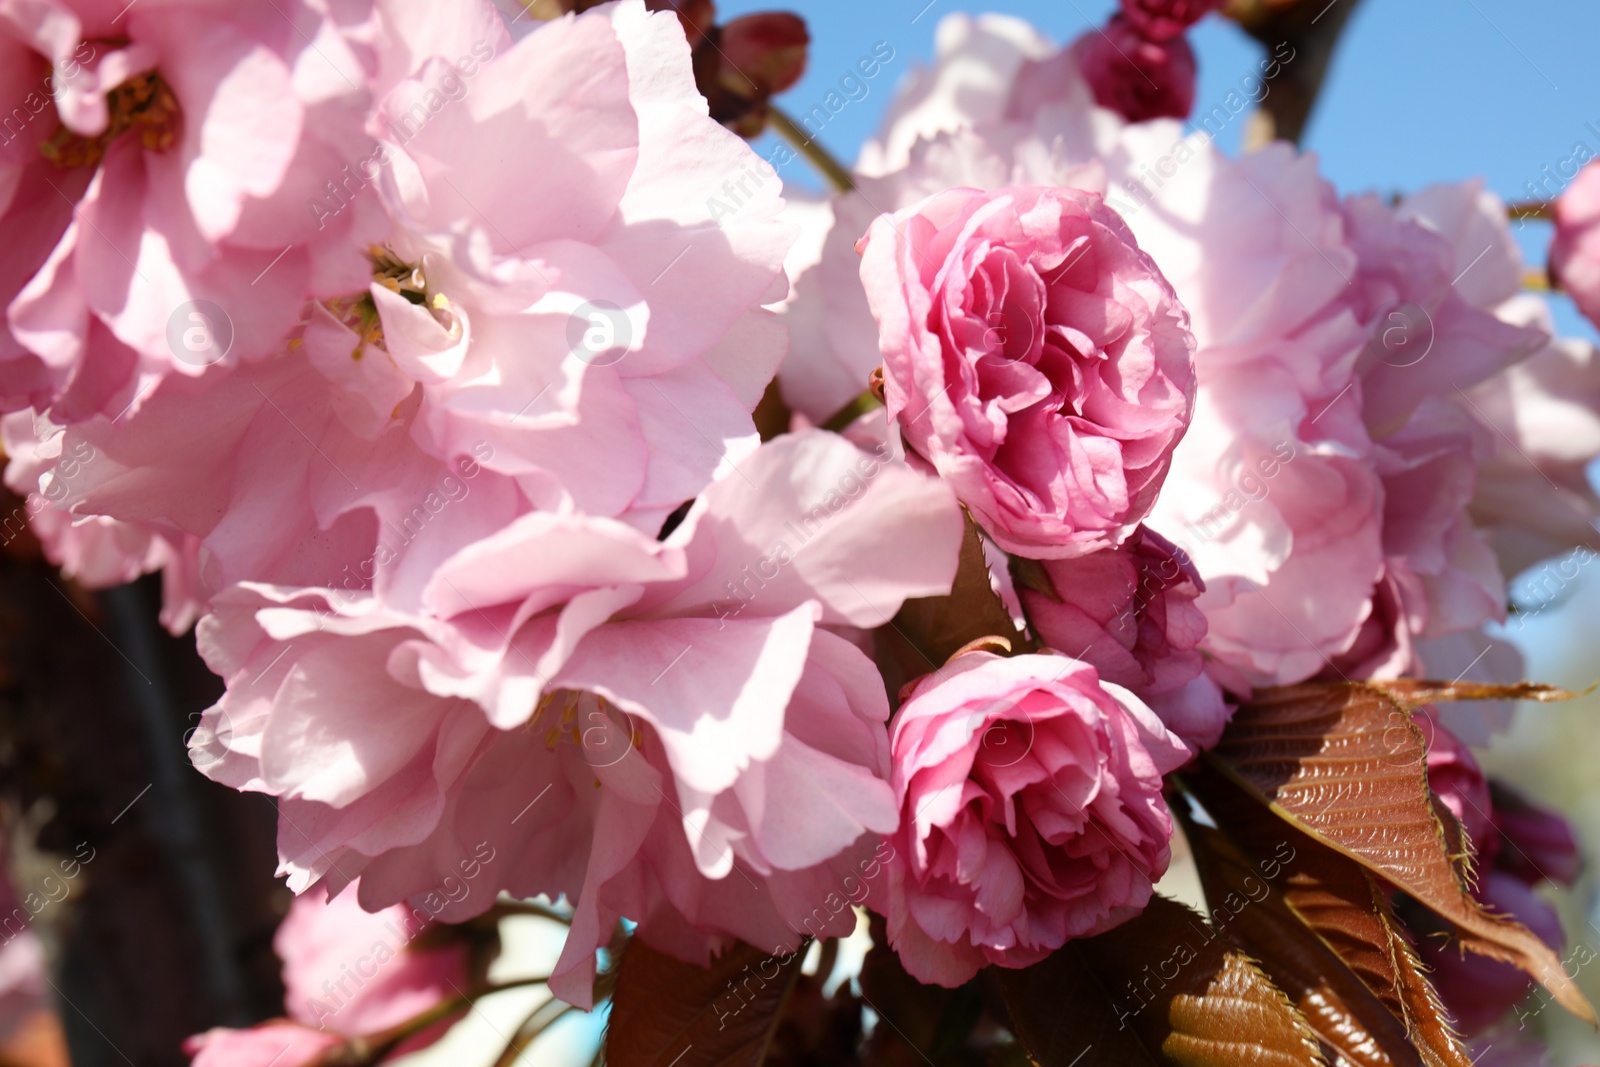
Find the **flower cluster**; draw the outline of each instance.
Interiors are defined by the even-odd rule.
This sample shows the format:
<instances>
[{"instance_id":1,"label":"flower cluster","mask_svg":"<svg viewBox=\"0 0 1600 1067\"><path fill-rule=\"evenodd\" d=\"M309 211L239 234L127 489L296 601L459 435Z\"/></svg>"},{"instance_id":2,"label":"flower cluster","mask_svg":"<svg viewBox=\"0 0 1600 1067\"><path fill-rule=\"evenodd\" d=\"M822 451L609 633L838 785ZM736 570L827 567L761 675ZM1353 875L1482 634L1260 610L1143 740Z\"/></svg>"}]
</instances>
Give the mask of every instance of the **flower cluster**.
<instances>
[{"instance_id":1,"label":"flower cluster","mask_svg":"<svg viewBox=\"0 0 1600 1067\"><path fill-rule=\"evenodd\" d=\"M305 1064L446 1000L461 953L423 953L328 1008L315 945L376 936L364 912L464 922L509 896L563 901L571 925L549 989L584 1009L605 994L602 951L621 930L666 955L704 966L740 940L789 960L807 939L849 935L859 906L877 912L906 972L922 982L960 986L985 966L1024 968L1142 914L1173 857L1172 774L1218 743L1237 707L1268 686L1428 676L1517 682L1516 655L1484 629L1507 616L1506 578L1563 550L1600 548L1584 465L1600 451L1600 371L1588 346L1552 338L1497 199L1473 182L1432 187L1396 201L1336 194L1310 157L1280 143L1235 159L1175 121L1193 102L1194 63L1183 32L1217 3L1129 0L1106 29L1060 50L1012 19L947 20L938 63L911 78L844 189L825 203L784 202L775 172L744 143L799 72L807 31L793 16L753 16L717 27L710 3L560 2L542 16L477 0L173 0L106 14L81 0L41 0L32 19L0 18L3 64L49 90L0 150L0 231L11 236L0 363L6 479L51 560L89 587L163 571L168 626L188 630L227 689L190 740L193 764L216 782L277 799L280 872L303 901L282 932L292 1019L194 1039L197 1062L240 1062L282 1044ZM1572 869L1558 823L1512 798L1490 800L1466 748L1438 742L1429 757L1436 788L1493 867L1485 900ZM1473 744L1504 722L1493 710L1438 713ZM1578 287L1590 241L1580 231L1565 269ZM718 199L732 177L745 197L732 213Z\"/></svg>"}]
</instances>

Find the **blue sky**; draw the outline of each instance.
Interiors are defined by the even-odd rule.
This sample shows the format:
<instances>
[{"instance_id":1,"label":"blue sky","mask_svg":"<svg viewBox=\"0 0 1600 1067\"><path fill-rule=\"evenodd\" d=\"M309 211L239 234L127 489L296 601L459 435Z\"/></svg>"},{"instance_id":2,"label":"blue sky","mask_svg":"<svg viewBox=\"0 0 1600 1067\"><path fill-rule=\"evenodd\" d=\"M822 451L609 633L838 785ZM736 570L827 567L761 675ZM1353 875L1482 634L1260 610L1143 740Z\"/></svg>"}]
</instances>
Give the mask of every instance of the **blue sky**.
<instances>
[{"instance_id":1,"label":"blue sky","mask_svg":"<svg viewBox=\"0 0 1600 1067\"><path fill-rule=\"evenodd\" d=\"M1344 192L1413 190L1434 181L1479 176L1508 200L1526 199L1525 183L1553 174L1580 142L1600 156L1600 66L1594 55L1600 36L1600 3L1578 0L1364 0L1352 18L1304 144L1321 155L1323 172ZM821 141L847 162L878 123L896 77L932 56L935 24L951 11L999 11L1027 18L1057 41L1068 41L1101 22L1118 6L1113 0L816 0L719 0L721 16L789 6L807 18L814 41L805 79L785 97L791 104L818 99L876 43L885 40L896 54L867 97L839 114L824 131ZM1205 111L1255 68L1261 49L1227 21L1213 15L1200 25L1192 38L1202 66L1197 110ZM1520 235L1531 261L1542 262L1549 228L1533 222ZM1558 323L1564 332L1594 333L1569 307L1557 307ZM811 184L814 178L797 166L785 179Z\"/></svg>"}]
</instances>

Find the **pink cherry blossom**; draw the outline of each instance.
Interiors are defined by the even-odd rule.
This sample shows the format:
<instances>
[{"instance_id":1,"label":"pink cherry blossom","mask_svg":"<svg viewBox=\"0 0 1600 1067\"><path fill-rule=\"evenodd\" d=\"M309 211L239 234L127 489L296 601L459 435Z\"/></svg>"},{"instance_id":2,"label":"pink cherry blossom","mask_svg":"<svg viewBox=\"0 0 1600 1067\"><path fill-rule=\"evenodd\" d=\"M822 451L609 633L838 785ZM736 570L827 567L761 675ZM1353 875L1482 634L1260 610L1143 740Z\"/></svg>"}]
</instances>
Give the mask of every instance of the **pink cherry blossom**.
<instances>
[{"instance_id":1,"label":"pink cherry blossom","mask_svg":"<svg viewBox=\"0 0 1600 1067\"><path fill-rule=\"evenodd\" d=\"M1076 191L1025 187L998 191L954 190L874 222L863 243L862 281L878 322L888 411L909 444L947 480L997 543L1008 550L1036 558L1072 557L1120 542L1149 510L1189 417L1192 398L1192 337L1171 288L1119 219L1094 196Z\"/></svg>"},{"instance_id":2,"label":"pink cherry blossom","mask_svg":"<svg viewBox=\"0 0 1600 1067\"><path fill-rule=\"evenodd\" d=\"M198 540L179 534L168 536L144 524L122 522L102 515L74 516L58 504L65 497L65 486L94 455L92 447L79 439L71 453L62 453L64 429L27 410L0 416L0 443L9 459L5 472L6 485L24 498L23 504L0 523L7 544L27 526L39 540L47 559L68 577L88 588L106 588L127 583L146 573L162 572L165 598L160 621L175 634L189 630L204 607L197 571ZM53 501L39 494L41 479L47 474L62 478L52 491L60 499Z\"/></svg>"},{"instance_id":3,"label":"pink cherry blossom","mask_svg":"<svg viewBox=\"0 0 1600 1067\"><path fill-rule=\"evenodd\" d=\"M359 3L331 9L318 0L219 6L200 2L143 6L120 13L76 0L51 0L35 19L6 20L14 37L56 63L53 105L36 116L25 137L50 160L47 171L30 165L0 226L26 211L31 225L23 259L42 241L52 247L25 286L8 293L10 335L20 347L7 362L5 407L48 407L64 422L125 410L149 386L168 374L198 375L208 364L257 356L282 340L299 319L307 296L334 296L358 283L364 271L360 250L381 218L374 201L331 220L317 218L309 203L371 149L361 130L368 103L368 60L359 38L369 33L370 7Z\"/></svg>"},{"instance_id":4,"label":"pink cherry blossom","mask_svg":"<svg viewBox=\"0 0 1600 1067\"><path fill-rule=\"evenodd\" d=\"M970 979L985 963L1019 968L1037 962L1071 938L1101 933L1141 911L1168 862L1173 823L1161 794L1162 776L1188 759L1189 751L1132 693L1100 680L1092 666L1061 655L1024 655L1008 658L972 651L917 682L895 718L892 737L895 791L902 810L885 905L889 936L908 972L921 981L955 987Z\"/></svg>"},{"instance_id":5,"label":"pink cherry blossom","mask_svg":"<svg viewBox=\"0 0 1600 1067\"><path fill-rule=\"evenodd\" d=\"M1024 584L1018 592L1030 623L1047 646L1094 666L1101 679L1130 689L1155 711L1165 724L1193 750L1208 748L1217 742L1231 712L1216 682L1204 673L1205 663L1198 649L1207 629L1204 615L1193 602L1205 588L1189 562L1179 556L1173 544L1143 526L1123 546L1071 560L1049 560L1042 565L1049 589L1037 589Z\"/></svg>"},{"instance_id":6,"label":"pink cherry blossom","mask_svg":"<svg viewBox=\"0 0 1600 1067\"><path fill-rule=\"evenodd\" d=\"M402 222L368 264L378 278L364 291L315 307L286 351L251 364L162 382L130 413L70 427L63 449L92 448L97 458L78 478L42 477L41 489L77 515L100 515L200 543L205 595L241 581L376 590L391 604L413 611L442 560L536 507L618 517L653 535L668 515L758 444L750 415L783 352L784 337L759 304L776 280L792 230L774 218L779 202L774 181L737 218L715 223L705 204L716 187L710 166L682 169L673 164L677 144L696 143L701 158L735 170L764 167L740 140L710 120L694 87L679 22L629 4L542 26L485 64L447 35L434 43L474 62L456 67L431 59L387 96L383 131L412 130L404 146L392 145L380 181ZM498 123L537 121L589 153L609 177L592 183L579 156L569 172L529 159L546 201L567 205L561 212L529 213L523 185L479 185L500 166L474 165L472 152L499 152ZM555 92L562 79L601 79L581 115L566 113L572 96ZM434 115L428 108L434 83L463 85L470 65L473 91ZM618 348L585 348L601 321ZM630 83L630 70L654 70L648 89ZM405 103L413 98L428 120L422 125Z\"/></svg>"},{"instance_id":7,"label":"pink cherry blossom","mask_svg":"<svg viewBox=\"0 0 1600 1067\"><path fill-rule=\"evenodd\" d=\"M1521 295L1502 304L1499 314L1507 321L1543 330L1553 338L1530 358L1469 391L1471 411L1491 428L1492 454L1479 465L1471 516L1490 540L1505 575L1513 576L1564 552L1577 549L1576 561L1557 564L1563 584L1600 544L1594 523L1600 518L1600 500L1586 474L1590 460L1600 452L1600 362L1595 345L1584 339L1556 337L1547 302L1534 295Z\"/></svg>"},{"instance_id":8,"label":"pink cherry blossom","mask_svg":"<svg viewBox=\"0 0 1600 1067\"><path fill-rule=\"evenodd\" d=\"M820 260L803 274L784 317L814 340L782 372L805 396L837 398L867 369L860 354L873 325L839 280L848 268L850 230L869 221L866 203L903 209L941 188L1046 182L1101 191L1174 287L1196 336L1196 410L1148 521L1187 554L1204 580L1209 673L1235 691L1323 674L1352 677L1444 668L1484 622L1504 613L1504 577L1563 548L1590 543L1595 504L1582 467L1598 450L1582 398L1561 403L1555 383L1587 396L1579 351L1544 348L1537 320L1513 302L1523 271L1501 202L1472 182L1430 187L1391 208L1367 197L1340 204L1310 158L1276 146L1234 161L1172 122L1093 122L1074 57L1003 23L954 21L950 51L916 83L918 95L891 107L891 126L871 147L859 194L836 198ZM1555 417L1539 451L1519 447L1544 411ZM1479 670L1480 643L1449 672ZM1507 384L1516 383L1521 414L1514 416ZM1548 478L1531 477L1530 463L1549 467Z\"/></svg>"},{"instance_id":9,"label":"pink cherry blossom","mask_svg":"<svg viewBox=\"0 0 1600 1067\"><path fill-rule=\"evenodd\" d=\"M798 943L830 864L865 835L894 829L883 682L863 653L821 626L881 626L906 598L948 591L961 534L960 513L945 486L819 430L775 439L710 489L664 543L610 520L532 512L443 562L423 596L426 614L400 614L367 594L245 585L217 598L217 611L200 624L201 649L230 688L190 744L195 763L216 780L280 797L280 853L295 890L323 880L334 891L359 874L366 907L425 898L481 845L500 858L472 897L437 912L453 920L489 907L495 888L575 899L573 931L551 987L573 1003L588 1003L595 951L620 916L661 918L676 950L707 952L721 935ZM514 819L537 801L539 818Z\"/></svg>"},{"instance_id":10,"label":"pink cherry blossom","mask_svg":"<svg viewBox=\"0 0 1600 1067\"><path fill-rule=\"evenodd\" d=\"M428 925L403 905L368 913L359 906L354 888L327 900L315 892L297 897L274 937L274 947L282 962L288 1015L300 1023L349 1035L376 1033L401 1023L460 994L470 985L468 949L464 941L433 946L417 940Z\"/></svg>"},{"instance_id":11,"label":"pink cherry blossom","mask_svg":"<svg viewBox=\"0 0 1600 1067\"><path fill-rule=\"evenodd\" d=\"M1556 233L1550 252L1551 272L1563 290L1571 296L1581 312L1592 321L1600 323L1600 165L1588 163L1555 202Z\"/></svg>"},{"instance_id":12,"label":"pink cherry blossom","mask_svg":"<svg viewBox=\"0 0 1600 1067\"><path fill-rule=\"evenodd\" d=\"M324 1054L341 1046L345 1039L337 1033L315 1029L296 1022L285 1020L270 1022L245 1030L216 1028L189 1038L184 1045L184 1052L193 1057L191 1067L307 1067L318 1062Z\"/></svg>"}]
</instances>

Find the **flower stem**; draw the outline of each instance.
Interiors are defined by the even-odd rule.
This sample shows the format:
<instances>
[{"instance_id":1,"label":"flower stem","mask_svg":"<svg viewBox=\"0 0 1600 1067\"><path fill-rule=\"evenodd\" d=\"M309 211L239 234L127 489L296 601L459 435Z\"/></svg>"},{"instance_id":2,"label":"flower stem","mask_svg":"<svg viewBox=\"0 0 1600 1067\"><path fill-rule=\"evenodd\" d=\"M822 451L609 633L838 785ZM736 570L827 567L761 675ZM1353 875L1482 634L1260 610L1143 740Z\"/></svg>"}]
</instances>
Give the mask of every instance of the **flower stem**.
<instances>
[{"instance_id":1,"label":"flower stem","mask_svg":"<svg viewBox=\"0 0 1600 1067\"><path fill-rule=\"evenodd\" d=\"M1535 220L1554 221L1554 206L1552 201L1531 201L1508 204L1507 209L1508 215L1511 220Z\"/></svg>"},{"instance_id":2,"label":"flower stem","mask_svg":"<svg viewBox=\"0 0 1600 1067\"><path fill-rule=\"evenodd\" d=\"M782 110L774 104L768 104L768 116L771 126L818 170L833 186L837 192L850 192L856 187L849 171L825 149L811 137Z\"/></svg>"},{"instance_id":3,"label":"flower stem","mask_svg":"<svg viewBox=\"0 0 1600 1067\"><path fill-rule=\"evenodd\" d=\"M864 414L884 407L883 401L870 390L864 390L822 424L822 428L836 433L841 432L852 424Z\"/></svg>"},{"instance_id":4,"label":"flower stem","mask_svg":"<svg viewBox=\"0 0 1600 1067\"><path fill-rule=\"evenodd\" d=\"M451 997L385 1030L352 1038L344 1045L334 1049L316 1063L342 1067L375 1064L408 1039L472 1006L478 999L509 990L547 983L547 975L513 980L487 986L473 993Z\"/></svg>"}]
</instances>

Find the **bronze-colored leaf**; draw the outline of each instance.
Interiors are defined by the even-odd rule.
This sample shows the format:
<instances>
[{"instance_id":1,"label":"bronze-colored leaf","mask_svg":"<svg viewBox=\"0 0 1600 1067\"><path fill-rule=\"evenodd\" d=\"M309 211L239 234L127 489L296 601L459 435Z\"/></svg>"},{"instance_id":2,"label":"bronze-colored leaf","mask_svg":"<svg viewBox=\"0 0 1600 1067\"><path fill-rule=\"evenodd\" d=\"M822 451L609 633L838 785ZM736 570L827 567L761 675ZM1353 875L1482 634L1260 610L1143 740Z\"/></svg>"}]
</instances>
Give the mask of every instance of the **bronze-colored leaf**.
<instances>
[{"instance_id":1,"label":"bronze-colored leaf","mask_svg":"<svg viewBox=\"0 0 1600 1067\"><path fill-rule=\"evenodd\" d=\"M1316 1037L1295 1008L1249 957L1187 907L1158 895L1139 916L1098 937L1070 942L1042 963L1022 970L994 969L1017 1037L1038 1067L1311 1067L1326 1064Z\"/></svg>"},{"instance_id":2,"label":"bronze-colored leaf","mask_svg":"<svg viewBox=\"0 0 1600 1067\"><path fill-rule=\"evenodd\" d=\"M923 658L925 671L935 670L960 649L976 639L992 636L1005 637L1016 651L1025 651L1028 641L1018 631L1004 604L994 591L978 527L968 516L958 569L950 595L908 600L894 619L894 626Z\"/></svg>"},{"instance_id":3,"label":"bronze-colored leaf","mask_svg":"<svg viewBox=\"0 0 1600 1067\"><path fill-rule=\"evenodd\" d=\"M1528 682L1506 685L1456 681L1450 682L1410 679L1396 679L1364 683L1389 694L1398 702L1412 708L1427 704L1452 701L1501 700L1528 700L1542 702L1556 702L1574 699L1578 694L1558 687Z\"/></svg>"},{"instance_id":4,"label":"bronze-colored leaf","mask_svg":"<svg viewBox=\"0 0 1600 1067\"><path fill-rule=\"evenodd\" d=\"M652 949L634 938L622 954L606 1037L606 1062L613 1067L760 1067L802 964L804 949L779 957L740 942L703 969Z\"/></svg>"},{"instance_id":5,"label":"bronze-colored leaf","mask_svg":"<svg viewBox=\"0 0 1600 1067\"><path fill-rule=\"evenodd\" d=\"M1390 907L1385 890L1362 865L1283 821L1235 782L1214 769L1202 766L1185 775L1186 783L1245 856L1255 863L1263 878L1281 891L1283 902L1379 1000L1393 1016L1404 1022L1407 1034L1428 1067L1470 1067L1471 1062Z\"/></svg>"},{"instance_id":6,"label":"bronze-colored leaf","mask_svg":"<svg viewBox=\"0 0 1600 1067\"><path fill-rule=\"evenodd\" d=\"M1186 822L1185 829L1194 852L1213 921L1254 958L1303 1015L1309 1025L1328 1046L1355 1067L1423 1067L1423 1060L1409 1041L1403 1017L1389 1008L1286 903L1281 880L1285 856L1297 856L1292 846L1279 849L1276 856L1249 859L1219 830Z\"/></svg>"},{"instance_id":7,"label":"bronze-colored leaf","mask_svg":"<svg viewBox=\"0 0 1600 1067\"><path fill-rule=\"evenodd\" d=\"M1426 773L1424 741L1407 708L1381 689L1361 684L1311 684L1262 692L1239 709L1208 761L1251 791L1282 817L1406 891L1453 926L1464 948L1518 966L1545 985L1556 999L1580 1018L1595 1023L1594 1011L1564 969L1556 953L1521 923L1487 912L1474 900L1456 867L1447 834L1434 809Z\"/></svg>"}]
</instances>

